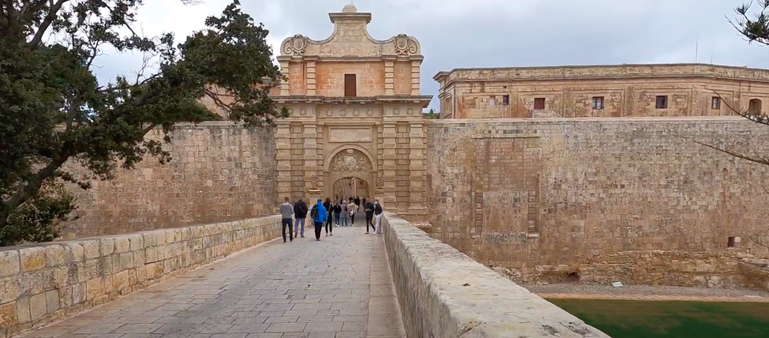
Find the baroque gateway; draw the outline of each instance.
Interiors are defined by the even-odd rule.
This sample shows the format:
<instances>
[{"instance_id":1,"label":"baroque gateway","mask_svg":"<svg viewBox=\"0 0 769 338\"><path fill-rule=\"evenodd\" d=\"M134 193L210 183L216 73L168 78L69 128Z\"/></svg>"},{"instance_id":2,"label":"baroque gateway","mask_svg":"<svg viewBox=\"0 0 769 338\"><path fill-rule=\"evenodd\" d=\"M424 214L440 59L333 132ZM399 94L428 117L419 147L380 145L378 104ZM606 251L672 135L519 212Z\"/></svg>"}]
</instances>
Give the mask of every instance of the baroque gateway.
<instances>
[{"instance_id":1,"label":"baroque gateway","mask_svg":"<svg viewBox=\"0 0 769 338\"><path fill-rule=\"evenodd\" d=\"M371 18L371 13L359 13L353 5L346 5L342 12L329 14L334 27L333 35L319 42L298 34L282 42L278 59L283 73L289 80L281 84L273 99L288 108L292 116L278 123L276 134L277 185L278 203L284 196L313 198L357 195L380 198L391 210L416 221L425 219L424 193L426 176L425 139L425 126L421 111L430 103L432 96L420 94L420 67L423 60L419 42L413 37L402 34L383 41L372 38L366 30Z\"/></svg>"}]
</instances>

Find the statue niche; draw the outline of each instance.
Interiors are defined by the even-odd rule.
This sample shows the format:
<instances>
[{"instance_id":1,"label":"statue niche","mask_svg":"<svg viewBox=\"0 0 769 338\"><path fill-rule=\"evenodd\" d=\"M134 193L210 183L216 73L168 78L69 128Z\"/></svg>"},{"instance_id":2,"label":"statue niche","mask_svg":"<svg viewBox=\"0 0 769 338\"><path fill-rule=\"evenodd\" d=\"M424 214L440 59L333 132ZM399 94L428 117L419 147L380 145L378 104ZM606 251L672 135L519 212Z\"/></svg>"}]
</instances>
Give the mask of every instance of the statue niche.
<instances>
[{"instance_id":1,"label":"statue niche","mask_svg":"<svg viewBox=\"0 0 769 338\"><path fill-rule=\"evenodd\" d=\"M340 152L333 157L329 165L329 172L369 172L373 170L373 167L367 156L359 150L351 149L347 149L347 150Z\"/></svg>"}]
</instances>

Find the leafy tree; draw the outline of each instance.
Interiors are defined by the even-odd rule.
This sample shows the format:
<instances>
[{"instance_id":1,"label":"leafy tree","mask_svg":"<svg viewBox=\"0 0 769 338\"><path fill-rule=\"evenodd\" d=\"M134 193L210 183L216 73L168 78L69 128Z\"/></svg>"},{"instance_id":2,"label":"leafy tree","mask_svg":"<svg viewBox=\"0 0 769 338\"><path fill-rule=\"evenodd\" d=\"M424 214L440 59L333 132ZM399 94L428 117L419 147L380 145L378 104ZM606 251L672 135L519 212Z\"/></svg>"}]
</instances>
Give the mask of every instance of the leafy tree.
<instances>
[{"instance_id":1,"label":"leafy tree","mask_svg":"<svg viewBox=\"0 0 769 338\"><path fill-rule=\"evenodd\" d=\"M426 116L427 119L439 119L439 114L436 114L435 110L431 108Z\"/></svg>"},{"instance_id":2,"label":"leafy tree","mask_svg":"<svg viewBox=\"0 0 769 338\"><path fill-rule=\"evenodd\" d=\"M269 32L240 9L239 1L235 0L218 16L207 17L204 28L177 45L172 34L149 37L139 35L135 28L137 11L142 4L142 0L0 0L0 244L7 245L23 241L51 240L56 234L55 224L65 220L75 207L73 197L61 188L61 181L74 182L87 189L91 179L111 179L117 166L132 168L146 156L156 156L162 164L171 159L161 141L145 139L146 134L157 127L168 133L177 122L200 122L216 118L198 100L206 96L232 120L253 127L272 123L274 119L287 115L268 97L269 86L282 80L278 67L271 62L272 50L265 40ZM104 52L112 49L121 53L134 52L144 55L144 65L132 77L120 76L110 83L99 83L94 73L94 60ZM79 164L88 169L86 176L68 172L64 164L70 162ZM179 0L189 4L195 0Z\"/></svg>"}]
</instances>

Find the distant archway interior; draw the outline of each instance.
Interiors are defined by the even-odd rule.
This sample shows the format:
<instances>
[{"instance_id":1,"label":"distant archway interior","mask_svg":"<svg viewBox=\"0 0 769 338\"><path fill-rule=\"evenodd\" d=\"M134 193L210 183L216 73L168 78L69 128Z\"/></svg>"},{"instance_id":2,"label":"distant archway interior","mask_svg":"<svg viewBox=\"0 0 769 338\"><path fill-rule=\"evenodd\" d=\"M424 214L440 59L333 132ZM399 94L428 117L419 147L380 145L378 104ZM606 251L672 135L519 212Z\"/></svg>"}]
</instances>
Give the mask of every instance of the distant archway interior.
<instances>
[{"instance_id":1,"label":"distant archway interior","mask_svg":"<svg viewBox=\"0 0 769 338\"><path fill-rule=\"evenodd\" d=\"M357 177L346 177L337 180L333 186L333 194L336 200L344 199L348 199L349 197L362 196L368 196L368 191L369 185L367 181Z\"/></svg>"}]
</instances>

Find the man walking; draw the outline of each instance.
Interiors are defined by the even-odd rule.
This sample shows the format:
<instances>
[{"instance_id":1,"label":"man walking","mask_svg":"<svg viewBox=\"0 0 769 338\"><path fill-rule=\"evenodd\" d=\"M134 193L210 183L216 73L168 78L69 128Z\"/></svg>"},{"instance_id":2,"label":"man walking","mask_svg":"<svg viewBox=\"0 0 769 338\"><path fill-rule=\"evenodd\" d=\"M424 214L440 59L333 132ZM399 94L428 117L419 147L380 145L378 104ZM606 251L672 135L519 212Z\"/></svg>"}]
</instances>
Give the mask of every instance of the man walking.
<instances>
[{"instance_id":1,"label":"man walking","mask_svg":"<svg viewBox=\"0 0 769 338\"><path fill-rule=\"evenodd\" d=\"M294 205L294 231L293 238L299 238L299 226L301 223L301 238L304 238L305 224L305 220L308 212L308 208L305 202L300 197Z\"/></svg>"},{"instance_id":2,"label":"man walking","mask_svg":"<svg viewBox=\"0 0 769 338\"><path fill-rule=\"evenodd\" d=\"M376 234L382 234L381 223L381 218L383 214L383 209L381 205L381 203L380 205L377 198L374 202L374 214Z\"/></svg>"},{"instance_id":3,"label":"man walking","mask_svg":"<svg viewBox=\"0 0 769 338\"><path fill-rule=\"evenodd\" d=\"M348 205L351 223L350 222L351 226L354 226L355 218L355 214L356 214L358 210L358 206L357 204L353 202Z\"/></svg>"},{"instance_id":4,"label":"man walking","mask_svg":"<svg viewBox=\"0 0 769 338\"><path fill-rule=\"evenodd\" d=\"M294 210L293 206L289 202L289 198L285 196L284 203L281 205L280 210L282 217L282 236L285 244L286 240L286 231L288 227L290 241L293 241L294 236L291 228L292 222L292 217L294 214Z\"/></svg>"},{"instance_id":5,"label":"man walking","mask_svg":"<svg viewBox=\"0 0 769 338\"><path fill-rule=\"evenodd\" d=\"M366 229L366 234L369 234L369 227L370 227L375 231L376 229L373 224L372 221L374 214L374 207L373 203L369 202L367 202L364 208L365 215Z\"/></svg>"},{"instance_id":6,"label":"man walking","mask_svg":"<svg viewBox=\"0 0 769 338\"><path fill-rule=\"evenodd\" d=\"M314 223L316 241L320 241L321 232L323 228L323 224L328 220L328 213L325 207L324 207L321 199L318 199L315 205L310 212Z\"/></svg>"}]
</instances>

